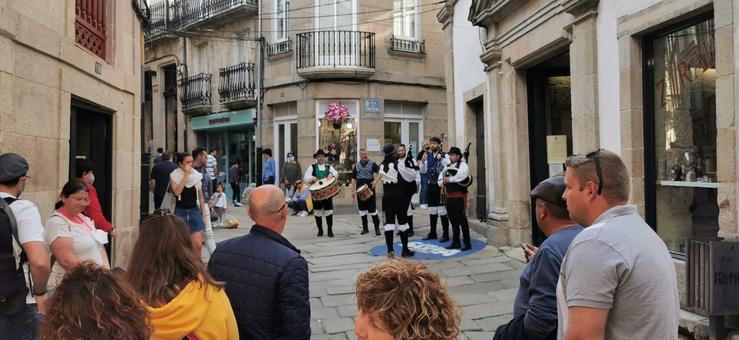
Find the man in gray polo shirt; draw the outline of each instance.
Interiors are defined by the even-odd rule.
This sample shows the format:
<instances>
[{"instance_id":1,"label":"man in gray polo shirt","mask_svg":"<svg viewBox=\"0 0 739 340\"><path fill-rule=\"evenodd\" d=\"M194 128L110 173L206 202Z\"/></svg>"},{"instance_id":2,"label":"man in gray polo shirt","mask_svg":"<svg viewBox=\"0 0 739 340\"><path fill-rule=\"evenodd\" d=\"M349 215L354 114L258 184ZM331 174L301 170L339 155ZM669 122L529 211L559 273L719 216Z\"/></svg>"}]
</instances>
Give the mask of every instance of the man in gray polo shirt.
<instances>
[{"instance_id":1,"label":"man in gray polo shirt","mask_svg":"<svg viewBox=\"0 0 739 340\"><path fill-rule=\"evenodd\" d=\"M571 219L585 228L572 242L562 263L557 291L559 332L558 339L677 339L679 318L679 304L676 273L671 257L664 243L658 236L639 216L636 206L627 204L629 199L629 174L625 165L618 155L603 149L599 149L586 155L575 155L568 158L565 180L566 189L564 195Z\"/></svg>"}]
</instances>

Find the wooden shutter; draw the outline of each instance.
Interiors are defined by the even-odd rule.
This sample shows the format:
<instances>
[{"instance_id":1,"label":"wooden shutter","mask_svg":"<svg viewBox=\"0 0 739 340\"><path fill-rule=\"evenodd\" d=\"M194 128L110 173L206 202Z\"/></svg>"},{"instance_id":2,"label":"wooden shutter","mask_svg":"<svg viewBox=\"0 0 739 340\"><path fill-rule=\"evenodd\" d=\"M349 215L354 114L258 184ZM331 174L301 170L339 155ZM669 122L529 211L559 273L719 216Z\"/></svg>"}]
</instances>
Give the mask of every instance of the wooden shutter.
<instances>
[{"instance_id":1,"label":"wooden shutter","mask_svg":"<svg viewBox=\"0 0 739 340\"><path fill-rule=\"evenodd\" d=\"M106 0L76 0L75 39L77 43L91 52L104 59L106 56Z\"/></svg>"}]
</instances>

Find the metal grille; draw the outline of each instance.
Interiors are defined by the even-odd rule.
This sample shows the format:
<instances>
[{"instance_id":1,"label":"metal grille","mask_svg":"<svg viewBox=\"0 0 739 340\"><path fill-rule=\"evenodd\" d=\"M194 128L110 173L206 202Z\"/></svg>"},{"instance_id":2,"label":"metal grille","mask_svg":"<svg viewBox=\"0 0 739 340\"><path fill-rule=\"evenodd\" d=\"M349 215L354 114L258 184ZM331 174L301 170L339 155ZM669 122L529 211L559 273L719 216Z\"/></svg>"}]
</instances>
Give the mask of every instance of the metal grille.
<instances>
[{"instance_id":1,"label":"metal grille","mask_svg":"<svg viewBox=\"0 0 739 340\"><path fill-rule=\"evenodd\" d=\"M394 36L391 39L391 48L393 51L406 52L412 53L425 54L425 41L419 41L403 39L398 38Z\"/></svg>"},{"instance_id":2,"label":"metal grille","mask_svg":"<svg viewBox=\"0 0 739 340\"><path fill-rule=\"evenodd\" d=\"M292 49L292 41L290 40L287 40L273 44L268 45L267 50L267 52L268 56L272 56L284 53L290 52Z\"/></svg>"},{"instance_id":3,"label":"metal grille","mask_svg":"<svg viewBox=\"0 0 739 340\"><path fill-rule=\"evenodd\" d=\"M151 5L151 24L145 29L149 37L172 30L176 30L204 19L208 19L242 6L248 6L256 9L258 4L256 0L167 0Z\"/></svg>"},{"instance_id":4,"label":"metal grille","mask_svg":"<svg viewBox=\"0 0 739 340\"><path fill-rule=\"evenodd\" d=\"M254 74L255 68L255 63L241 63L236 65L219 69L220 76L219 83L219 94L221 103L225 103L243 100L255 100L255 78Z\"/></svg>"},{"instance_id":5,"label":"metal grille","mask_svg":"<svg viewBox=\"0 0 739 340\"><path fill-rule=\"evenodd\" d=\"M182 105L182 109L185 110L198 107L211 106L211 74L201 73L182 79L180 85L181 91L180 100Z\"/></svg>"},{"instance_id":6,"label":"metal grille","mask_svg":"<svg viewBox=\"0 0 739 340\"><path fill-rule=\"evenodd\" d=\"M297 34L296 38L297 58L297 69L312 67L339 67L346 66L375 68L375 33L370 32L330 30L332 31L318 31L302 33Z\"/></svg>"}]
</instances>

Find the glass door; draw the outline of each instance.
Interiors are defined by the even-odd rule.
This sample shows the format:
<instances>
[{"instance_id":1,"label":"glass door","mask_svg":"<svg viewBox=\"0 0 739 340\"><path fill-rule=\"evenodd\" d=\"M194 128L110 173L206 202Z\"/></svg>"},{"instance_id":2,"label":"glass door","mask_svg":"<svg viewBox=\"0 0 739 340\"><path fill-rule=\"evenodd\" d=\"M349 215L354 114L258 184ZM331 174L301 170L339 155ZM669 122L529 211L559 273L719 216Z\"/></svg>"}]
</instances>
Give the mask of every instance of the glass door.
<instances>
[{"instance_id":1,"label":"glass door","mask_svg":"<svg viewBox=\"0 0 739 340\"><path fill-rule=\"evenodd\" d=\"M421 119L385 119L384 126L384 143L405 144L408 148L412 148L413 153L416 155L423 141L423 124Z\"/></svg>"},{"instance_id":2,"label":"glass door","mask_svg":"<svg viewBox=\"0 0 739 340\"><path fill-rule=\"evenodd\" d=\"M280 121L275 124L275 146L273 154L276 164L276 183L280 183L280 170L286 159L287 153L291 152L296 155L297 160L298 149L297 126L297 120L289 120L287 121Z\"/></svg>"},{"instance_id":3,"label":"glass door","mask_svg":"<svg viewBox=\"0 0 739 340\"><path fill-rule=\"evenodd\" d=\"M355 47L356 36L353 33L356 23L356 13L354 4L354 0L317 0L316 7L317 21L317 35L315 40L319 66L355 65L357 49Z\"/></svg>"}]
</instances>

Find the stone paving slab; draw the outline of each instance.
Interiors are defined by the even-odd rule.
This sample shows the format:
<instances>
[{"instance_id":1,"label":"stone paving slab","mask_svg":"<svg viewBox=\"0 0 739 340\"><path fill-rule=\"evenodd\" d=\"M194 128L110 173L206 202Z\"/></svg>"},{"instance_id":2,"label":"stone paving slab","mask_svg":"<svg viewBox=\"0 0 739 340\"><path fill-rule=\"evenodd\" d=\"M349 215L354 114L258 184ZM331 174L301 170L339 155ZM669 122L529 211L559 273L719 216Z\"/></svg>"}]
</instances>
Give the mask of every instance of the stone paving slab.
<instances>
[{"instance_id":1,"label":"stone paving slab","mask_svg":"<svg viewBox=\"0 0 739 340\"><path fill-rule=\"evenodd\" d=\"M299 249L309 263L310 277L310 293L312 340L356 339L353 330L357 309L353 287L359 273L365 271L375 264L386 260L385 256L371 256L369 252L372 247L384 244L384 238L359 234L361 230L358 215L346 216L335 216L334 238L316 237L315 221L312 217L289 216L284 236ZM497 326L508 322L512 317L513 304L520 273L525 264L508 256L494 247L488 246L482 250L472 255L446 260L423 261L431 270L438 273L446 280L450 294L457 303L462 314L461 332L459 339L491 339ZM238 229L219 229L215 231L217 241L246 234L252 226L242 208L233 208L228 211L242 222ZM428 216L425 210L415 209L416 236L411 239L420 239L428 233ZM484 240L482 236L473 233L472 237ZM508 249L514 256L516 249Z\"/></svg>"}]
</instances>

